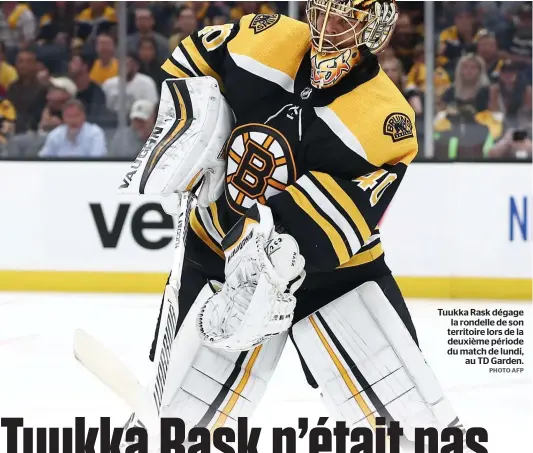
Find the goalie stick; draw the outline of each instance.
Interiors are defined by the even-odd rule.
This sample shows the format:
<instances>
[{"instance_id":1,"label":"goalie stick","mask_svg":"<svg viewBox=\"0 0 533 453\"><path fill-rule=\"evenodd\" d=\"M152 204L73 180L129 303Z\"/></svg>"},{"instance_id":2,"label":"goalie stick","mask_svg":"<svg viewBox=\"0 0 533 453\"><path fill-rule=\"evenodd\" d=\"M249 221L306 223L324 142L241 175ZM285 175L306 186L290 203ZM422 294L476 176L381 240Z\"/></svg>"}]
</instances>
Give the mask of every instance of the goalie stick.
<instances>
[{"instance_id":1,"label":"goalie stick","mask_svg":"<svg viewBox=\"0 0 533 453\"><path fill-rule=\"evenodd\" d=\"M163 305L154 361L155 371L150 385L146 388L141 385L133 374L119 358L97 340L82 329L78 329L74 335L74 354L77 360L116 394L134 411L127 424L133 424L141 420L143 424L151 424L157 422L159 417L173 342L176 331L179 308L178 300L184 258L186 237L188 229L190 214L196 202L196 196L191 192L184 192L179 195L179 213L177 217L177 223L173 263L168 283L165 288Z\"/></svg>"}]
</instances>

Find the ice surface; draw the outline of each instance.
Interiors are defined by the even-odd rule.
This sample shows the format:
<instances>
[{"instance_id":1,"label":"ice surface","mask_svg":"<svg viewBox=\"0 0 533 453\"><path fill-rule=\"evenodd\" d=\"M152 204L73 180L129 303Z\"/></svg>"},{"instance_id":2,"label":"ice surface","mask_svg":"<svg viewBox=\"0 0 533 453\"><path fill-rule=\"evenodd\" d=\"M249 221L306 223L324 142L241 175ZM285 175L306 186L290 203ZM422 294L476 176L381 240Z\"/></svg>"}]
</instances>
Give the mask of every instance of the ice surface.
<instances>
[{"instance_id":1,"label":"ice surface","mask_svg":"<svg viewBox=\"0 0 533 453\"><path fill-rule=\"evenodd\" d=\"M156 295L127 295L32 293L0 293L0 417L24 417L24 425L33 427L74 426L75 416L86 416L88 426L98 426L100 416L110 416L112 426L122 426L130 413L127 406L75 361L72 352L72 334L77 327L84 328L117 353L143 383L150 376L150 364L147 358L157 317L160 296ZM489 374L485 367L464 365L461 358L447 356L446 329L450 320L438 316L437 308L522 308L527 312L526 329L533 328L529 320L531 315L530 304L495 301L419 300L408 301L418 333L423 352L466 426L481 426L489 430L489 453L510 453L531 451L528 434L532 428L531 353L526 358L526 373L519 375ZM319 417L327 415L320 402L319 393L307 385L292 344L288 344L275 374L251 424L262 428L259 452L270 452L270 428L277 426L297 426L298 417L310 417L310 423L316 423ZM0 452L6 452L6 436L3 427L0 431ZM297 452L307 452L308 436L298 442ZM530 352L531 334L526 339Z\"/></svg>"}]
</instances>

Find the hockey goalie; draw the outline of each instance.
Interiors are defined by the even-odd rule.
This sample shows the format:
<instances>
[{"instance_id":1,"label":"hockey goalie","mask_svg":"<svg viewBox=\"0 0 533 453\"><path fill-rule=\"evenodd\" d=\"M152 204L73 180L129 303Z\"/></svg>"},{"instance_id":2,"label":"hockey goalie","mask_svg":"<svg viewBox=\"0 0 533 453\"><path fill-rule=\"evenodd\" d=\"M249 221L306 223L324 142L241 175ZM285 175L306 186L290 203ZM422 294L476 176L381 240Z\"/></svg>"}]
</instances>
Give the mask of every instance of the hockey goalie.
<instances>
[{"instance_id":1,"label":"hockey goalie","mask_svg":"<svg viewBox=\"0 0 533 453\"><path fill-rule=\"evenodd\" d=\"M459 426L459 422L419 349L415 328L397 283L386 263L378 225L418 149L413 110L377 62L376 54L386 48L399 12L393 0L307 0L307 24L281 15L247 15L237 23L206 27L183 40L162 66L170 77L164 82L155 130L123 181L122 191L146 194L193 193L196 203L190 213L184 258L178 282L170 274L169 285L178 288L173 296L166 290L150 355L163 363L153 396L160 417L177 417L185 421L187 428L233 426L239 417L250 417L264 393L288 338L295 344L308 383L319 390L332 419L345 420L348 426L376 427L376 417L401 423L406 440L412 440L413 428ZM163 307L169 297L177 305L172 315ZM128 426L144 421L132 415Z\"/></svg>"}]
</instances>

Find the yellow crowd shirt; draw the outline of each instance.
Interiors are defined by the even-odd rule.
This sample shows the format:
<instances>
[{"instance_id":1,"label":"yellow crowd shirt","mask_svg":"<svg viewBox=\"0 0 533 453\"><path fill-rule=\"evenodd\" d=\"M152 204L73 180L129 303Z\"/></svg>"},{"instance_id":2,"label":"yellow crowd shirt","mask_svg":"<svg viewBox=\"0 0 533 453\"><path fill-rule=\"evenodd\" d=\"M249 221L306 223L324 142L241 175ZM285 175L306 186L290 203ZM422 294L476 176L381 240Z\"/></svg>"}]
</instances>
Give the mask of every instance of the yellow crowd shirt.
<instances>
[{"instance_id":1,"label":"yellow crowd shirt","mask_svg":"<svg viewBox=\"0 0 533 453\"><path fill-rule=\"evenodd\" d=\"M90 79L97 84L101 85L107 80L118 75L119 73L119 66L118 61L115 57L108 66L104 66L101 60L97 59L94 63L92 68L90 72Z\"/></svg>"}]
</instances>

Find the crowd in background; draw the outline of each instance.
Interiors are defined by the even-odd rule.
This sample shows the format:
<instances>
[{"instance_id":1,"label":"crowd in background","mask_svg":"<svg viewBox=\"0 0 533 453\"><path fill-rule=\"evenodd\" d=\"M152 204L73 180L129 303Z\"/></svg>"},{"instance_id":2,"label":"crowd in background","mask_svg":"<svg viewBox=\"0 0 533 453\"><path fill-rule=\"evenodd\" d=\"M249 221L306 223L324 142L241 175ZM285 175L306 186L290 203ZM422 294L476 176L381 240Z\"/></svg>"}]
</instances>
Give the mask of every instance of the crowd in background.
<instances>
[{"instance_id":1,"label":"crowd in background","mask_svg":"<svg viewBox=\"0 0 533 453\"><path fill-rule=\"evenodd\" d=\"M119 62L117 58L117 18L114 2L4 2L0 3L0 156L20 158L81 156L86 157L134 157L147 139L154 125L161 83L166 76L159 66L182 39L201 27L234 21L249 13L288 13L288 2L235 2L231 1L157 2L143 1L127 2L126 109L128 113L128 127L118 128L119 96ZM532 111L532 2L484 2L435 2L435 10L434 133L435 159L531 159ZM381 66L402 92L417 114L417 130L422 145L426 72L424 42L432 37L424 36L424 2L402 2L398 3L401 13L389 48L378 56ZM305 2L298 2L300 19L305 21Z\"/></svg>"}]
</instances>

